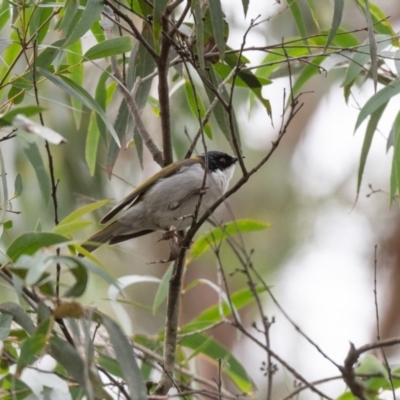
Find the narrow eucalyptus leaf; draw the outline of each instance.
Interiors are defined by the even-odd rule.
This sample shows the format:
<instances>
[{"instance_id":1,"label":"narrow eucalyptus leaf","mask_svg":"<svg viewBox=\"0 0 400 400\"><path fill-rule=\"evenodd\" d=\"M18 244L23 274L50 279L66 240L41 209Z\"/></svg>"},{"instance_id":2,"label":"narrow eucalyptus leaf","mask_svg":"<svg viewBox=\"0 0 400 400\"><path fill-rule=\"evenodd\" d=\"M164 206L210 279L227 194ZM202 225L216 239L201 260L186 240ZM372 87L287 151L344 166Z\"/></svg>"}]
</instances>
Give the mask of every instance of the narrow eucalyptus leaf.
<instances>
[{"instance_id":1,"label":"narrow eucalyptus leaf","mask_svg":"<svg viewBox=\"0 0 400 400\"><path fill-rule=\"evenodd\" d=\"M111 319L103 314L102 319L103 325L108 332L110 341L114 349L117 360L124 375L125 379L130 391L130 398L133 400L147 400L147 394L140 370L134 356L133 349L131 345L119 326Z\"/></svg>"},{"instance_id":2,"label":"narrow eucalyptus leaf","mask_svg":"<svg viewBox=\"0 0 400 400\"><path fill-rule=\"evenodd\" d=\"M24 329L29 335L33 334L36 328L30 316L25 312L23 308L16 303L11 302L8 302L0 304L0 310L3 314L7 314L12 315L14 321Z\"/></svg>"},{"instance_id":3,"label":"narrow eucalyptus leaf","mask_svg":"<svg viewBox=\"0 0 400 400\"><path fill-rule=\"evenodd\" d=\"M17 173L14 183L14 197L20 197L23 191L23 184L22 177L20 173Z\"/></svg>"}]
</instances>

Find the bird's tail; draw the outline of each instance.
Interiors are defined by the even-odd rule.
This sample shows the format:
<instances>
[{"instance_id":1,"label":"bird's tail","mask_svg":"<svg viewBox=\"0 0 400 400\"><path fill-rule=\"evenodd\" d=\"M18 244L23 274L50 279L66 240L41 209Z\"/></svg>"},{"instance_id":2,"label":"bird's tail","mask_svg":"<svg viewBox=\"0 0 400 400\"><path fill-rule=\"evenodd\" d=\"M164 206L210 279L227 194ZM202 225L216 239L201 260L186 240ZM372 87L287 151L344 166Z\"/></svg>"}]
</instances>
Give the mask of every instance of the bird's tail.
<instances>
[{"instance_id":1,"label":"bird's tail","mask_svg":"<svg viewBox=\"0 0 400 400\"><path fill-rule=\"evenodd\" d=\"M82 247L89 252L91 252L95 250L103 244L110 242L116 234L117 232L118 225L117 221L115 221L90 237L83 243Z\"/></svg>"}]
</instances>

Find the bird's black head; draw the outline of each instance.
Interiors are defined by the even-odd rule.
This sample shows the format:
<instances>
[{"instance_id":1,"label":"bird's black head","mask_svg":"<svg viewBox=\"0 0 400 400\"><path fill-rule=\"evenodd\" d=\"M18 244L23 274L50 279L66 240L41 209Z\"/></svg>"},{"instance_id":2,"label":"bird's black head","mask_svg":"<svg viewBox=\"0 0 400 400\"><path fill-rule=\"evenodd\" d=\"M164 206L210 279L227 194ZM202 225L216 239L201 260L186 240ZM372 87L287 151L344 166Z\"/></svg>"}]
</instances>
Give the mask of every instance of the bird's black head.
<instances>
[{"instance_id":1,"label":"bird's black head","mask_svg":"<svg viewBox=\"0 0 400 400\"><path fill-rule=\"evenodd\" d=\"M218 169L222 170L222 171L230 167L235 164L238 159L237 157L233 156L233 157L225 153L217 151L208 151L207 154L208 166L209 170L214 171ZM203 160L205 163L205 154L204 154L200 156Z\"/></svg>"}]
</instances>

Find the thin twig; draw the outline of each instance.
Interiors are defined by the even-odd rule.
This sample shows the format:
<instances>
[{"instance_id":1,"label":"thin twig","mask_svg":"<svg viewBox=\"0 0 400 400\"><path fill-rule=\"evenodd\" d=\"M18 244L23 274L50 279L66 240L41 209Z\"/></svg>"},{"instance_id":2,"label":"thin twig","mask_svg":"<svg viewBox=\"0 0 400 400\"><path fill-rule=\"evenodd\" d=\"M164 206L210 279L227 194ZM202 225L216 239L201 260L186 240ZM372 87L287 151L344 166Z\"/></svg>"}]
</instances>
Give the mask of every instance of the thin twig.
<instances>
[{"instance_id":1,"label":"thin twig","mask_svg":"<svg viewBox=\"0 0 400 400\"><path fill-rule=\"evenodd\" d=\"M126 391L124 383L119 382L119 381L104 368L98 365L97 364L97 369L103 373L118 389L123 396L128 400L132 398L131 397L127 391Z\"/></svg>"},{"instance_id":2,"label":"thin twig","mask_svg":"<svg viewBox=\"0 0 400 400\"><path fill-rule=\"evenodd\" d=\"M215 386L214 382L206 379L204 377L194 373L193 372L178 365L174 365L174 369L180 373L185 375L190 379L202 385L204 385L210 388L214 388ZM151 350L146 347L141 345L137 343L133 343L133 347L147 356L155 360L158 364L163 361L163 357L154 351ZM224 396L230 398L238 398L233 395L225 389L223 387L221 390Z\"/></svg>"},{"instance_id":3,"label":"thin twig","mask_svg":"<svg viewBox=\"0 0 400 400\"><path fill-rule=\"evenodd\" d=\"M183 395L182 395L180 390L178 386L173 378L165 369L162 363L159 363L160 366L165 374L167 374L170 380L172 381L173 385L177 391L180 396L181 397L186 400L186 397Z\"/></svg>"},{"instance_id":4,"label":"thin twig","mask_svg":"<svg viewBox=\"0 0 400 400\"><path fill-rule=\"evenodd\" d=\"M130 111L135 121L136 127L138 132L147 148L150 152L152 156L154 161L162 167L164 163L162 153L157 146L151 137L145 126L141 117L140 111L135 99L137 91L141 83L141 79L138 77L134 85L131 94L129 91L123 84L122 82L116 79L117 84L123 95Z\"/></svg>"},{"instance_id":5,"label":"thin twig","mask_svg":"<svg viewBox=\"0 0 400 400\"><path fill-rule=\"evenodd\" d=\"M202 128L209 120L215 107L218 103L220 97L216 96L211 103L206 112L201 122L198 132L196 133L195 137L192 142L190 147L185 156L185 158L189 158L192 154L193 153L196 146L198 140L201 136L203 131ZM225 79L218 85L217 91L220 95L222 92L224 87L229 81L236 72L233 68L231 71Z\"/></svg>"},{"instance_id":6,"label":"thin twig","mask_svg":"<svg viewBox=\"0 0 400 400\"><path fill-rule=\"evenodd\" d=\"M239 320L234 310L234 307L231 298L229 287L227 281L226 275L223 268L221 268L221 273L224 281L225 289L230 307L232 311L233 321L229 321L231 325L238 329L240 331L246 336L259 346L287 369L293 376L304 384L310 389L324 398L328 400L333 400L325 394L314 386L309 382L298 372L269 347L265 345L247 331L247 330ZM217 260L220 265L219 256L217 253Z\"/></svg>"},{"instance_id":7,"label":"thin twig","mask_svg":"<svg viewBox=\"0 0 400 400\"><path fill-rule=\"evenodd\" d=\"M105 4L111 8L116 15L117 15L126 22L130 27L134 34L134 36L146 49L146 50L156 62L159 56L157 54L153 49L150 44L146 41L139 31L130 17L129 17L116 7L111 1L107 0L105 0L104 3Z\"/></svg>"}]
</instances>

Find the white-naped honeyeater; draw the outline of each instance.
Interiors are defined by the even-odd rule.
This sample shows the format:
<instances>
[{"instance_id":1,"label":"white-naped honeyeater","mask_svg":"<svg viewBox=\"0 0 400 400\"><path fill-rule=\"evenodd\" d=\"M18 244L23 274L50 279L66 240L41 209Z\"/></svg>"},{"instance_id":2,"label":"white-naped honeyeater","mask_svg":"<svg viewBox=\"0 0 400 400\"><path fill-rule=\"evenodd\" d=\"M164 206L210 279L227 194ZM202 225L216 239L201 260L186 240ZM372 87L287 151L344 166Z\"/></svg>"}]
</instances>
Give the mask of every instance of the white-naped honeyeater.
<instances>
[{"instance_id":1,"label":"white-naped honeyeater","mask_svg":"<svg viewBox=\"0 0 400 400\"><path fill-rule=\"evenodd\" d=\"M202 193L200 214L224 194L233 175L235 164L238 158L219 151L209 151L204 154L173 163L165 167L140 185L117 204L99 222L104 225L116 217L114 221L86 240L82 247L91 252L104 243L114 244L150 233L154 231L169 231L172 227L176 227L180 230L190 227L193 215L199 202L199 197Z\"/></svg>"}]
</instances>

